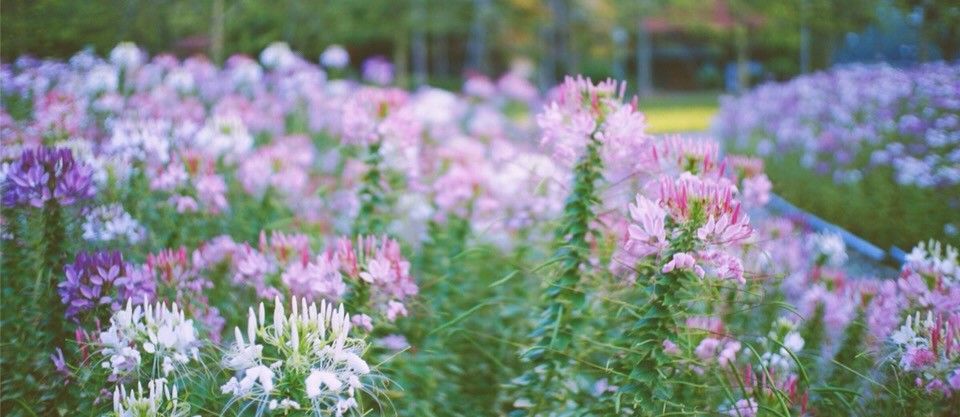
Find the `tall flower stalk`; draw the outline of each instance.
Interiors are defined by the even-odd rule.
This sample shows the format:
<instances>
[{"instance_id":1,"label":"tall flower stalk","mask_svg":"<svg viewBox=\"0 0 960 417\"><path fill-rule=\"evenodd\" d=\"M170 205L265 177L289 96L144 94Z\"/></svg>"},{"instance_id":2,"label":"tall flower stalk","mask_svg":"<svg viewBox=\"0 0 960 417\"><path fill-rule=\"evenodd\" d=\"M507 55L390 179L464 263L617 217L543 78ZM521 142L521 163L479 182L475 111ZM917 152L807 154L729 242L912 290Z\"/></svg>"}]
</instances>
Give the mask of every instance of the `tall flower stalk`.
<instances>
[{"instance_id":1,"label":"tall flower stalk","mask_svg":"<svg viewBox=\"0 0 960 417\"><path fill-rule=\"evenodd\" d=\"M558 265L542 297L539 318L530 334L534 344L521 355L527 363L527 371L511 382L518 387L511 415L537 415L541 412L550 410L559 400L550 391L565 365L563 352L571 348L572 337L583 324L583 311L587 304L586 296L580 287L580 282L589 262L591 227L597 217L595 208L599 202L597 186L604 172L603 148L614 148L626 142L643 140L643 115L637 111L636 102L625 103L623 99L624 85L610 80L594 85L589 79L568 77L555 93L555 100L537 118L543 132L542 143L552 148L557 159L564 162L574 160L572 189L566 201L561 220L555 232L556 248L551 262Z\"/></svg>"},{"instance_id":2,"label":"tall flower stalk","mask_svg":"<svg viewBox=\"0 0 960 417\"><path fill-rule=\"evenodd\" d=\"M530 388L546 389L552 384L563 364L563 356L558 353L570 348L572 336L582 324L582 311L586 304L586 297L578 286L590 253L588 238L591 223L595 218L594 206L597 201L596 192L596 180L600 177L601 163L598 151L599 143L592 138L586 154L576 166L573 190L566 203L561 223L556 230L557 247L553 260L560 266L542 296L540 317L530 335L534 338L534 345L523 354L523 358L529 362L528 371L516 381ZM549 399L544 394L530 410L530 415L536 415Z\"/></svg>"},{"instance_id":3,"label":"tall flower stalk","mask_svg":"<svg viewBox=\"0 0 960 417\"><path fill-rule=\"evenodd\" d=\"M58 273L67 259L63 246L66 237L64 217L62 211L64 206L69 206L93 196L92 175L90 168L76 161L70 150L40 147L36 149L27 149L11 167L4 185L3 198L3 205L8 207L40 209L40 241L35 249L39 256L37 268L49 272Z\"/></svg>"},{"instance_id":4,"label":"tall flower stalk","mask_svg":"<svg viewBox=\"0 0 960 417\"><path fill-rule=\"evenodd\" d=\"M383 176L382 167L383 157L380 151L382 143L378 141L368 145L364 161L368 169L362 179L361 187L359 191L360 208L353 231L358 234L377 234L383 232L384 226L382 209L385 203L385 195L386 191L383 186Z\"/></svg>"},{"instance_id":5,"label":"tall flower stalk","mask_svg":"<svg viewBox=\"0 0 960 417\"><path fill-rule=\"evenodd\" d=\"M341 139L344 144L362 146L365 152L364 160L367 170L363 177L359 192L360 210L354 225L354 233L359 234L381 234L385 226L383 212L386 201L386 191L384 187L383 145L387 142L402 147L414 144L419 135L419 124L410 117L409 109L405 107L408 100L408 94L402 90L374 88L361 88L347 100L343 107Z\"/></svg>"},{"instance_id":6,"label":"tall flower stalk","mask_svg":"<svg viewBox=\"0 0 960 417\"><path fill-rule=\"evenodd\" d=\"M45 389L51 385L59 383L60 379L46 363L49 355L66 336L63 314L64 308L57 299L57 281L65 264L69 241L68 237L66 208L94 196L91 169L75 160L70 150L41 147L25 150L9 167L3 185L2 201L4 219L11 227L10 241L4 244L4 257L19 256L27 259L5 260L4 267L12 266L16 269L3 271L4 287L16 288L29 296L4 299L4 316L19 315L21 320L3 320L4 343L29 343L32 349L20 352L13 358L1 360L3 374L25 379L10 386L26 387L26 395L39 401L38 407L42 413L49 413L56 402L54 398L66 395L66 391ZM17 248L9 253L5 250L11 246Z\"/></svg>"},{"instance_id":7,"label":"tall flower stalk","mask_svg":"<svg viewBox=\"0 0 960 417\"><path fill-rule=\"evenodd\" d=\"M696 283L698 278L709 277L744 282L742 262L724 249L743 241L753 234L749 219L743 214L733 186L722 178L699 178L686 173L678 178L663 177L659 181L659 195L655 201L638 194L636 204L630 206L630 215L634 223L629 226L625 250L637 257L638 285L641 285L645 304L639 309L638 318L625 331L628 348L624 357L616 366L624 376L620 392L626 400L645 415L652 415L663 411L663 406L675 396L673 380L681 371L673 355L690 347L677 348L687 340L682 333L684 312L689 310L690 297L687 293Z\"/></svg>"}]
</instances>

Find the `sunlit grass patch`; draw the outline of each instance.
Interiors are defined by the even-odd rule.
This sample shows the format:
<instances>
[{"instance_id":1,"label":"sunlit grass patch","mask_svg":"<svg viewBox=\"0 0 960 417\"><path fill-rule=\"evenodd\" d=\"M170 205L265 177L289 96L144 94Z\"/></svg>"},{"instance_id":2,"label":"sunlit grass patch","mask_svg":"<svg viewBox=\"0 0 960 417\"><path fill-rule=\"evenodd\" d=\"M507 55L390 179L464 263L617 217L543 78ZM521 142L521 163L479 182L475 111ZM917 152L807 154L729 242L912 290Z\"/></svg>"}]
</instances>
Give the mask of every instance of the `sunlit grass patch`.
<instances>
[{"instance_id":1,"label":"sunlit grass patch","mask_svg":"<svg viewBox=\"0 0 960 417\"><path fill-rule=\"evenodd\" d=\"M648 128L649 133L673 133L697 131L702 131L709 128L711 120L717 111L718 107L717 92L697 92L695 93L677 93L657 95L640 100L640 108L645 114L649 123Z\"/></svg>"}]
</instances>

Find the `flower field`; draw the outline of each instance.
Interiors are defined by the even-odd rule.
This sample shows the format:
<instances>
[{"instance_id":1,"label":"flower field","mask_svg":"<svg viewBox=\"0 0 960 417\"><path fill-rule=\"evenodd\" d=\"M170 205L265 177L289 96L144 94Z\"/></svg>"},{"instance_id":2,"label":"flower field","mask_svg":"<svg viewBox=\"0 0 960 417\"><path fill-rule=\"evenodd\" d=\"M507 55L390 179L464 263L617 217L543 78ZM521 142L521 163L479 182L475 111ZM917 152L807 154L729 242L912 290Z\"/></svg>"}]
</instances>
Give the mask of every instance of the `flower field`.
<instances>
[{"instance_id":1,"label":"flower field","mask_svg":"<svg viewBox=\"0 0 960 417\"><path fill-rule=\"evenodd\" d=\"M642 100L626 95L625 83L570 77L542 95L521 72L467 78L460 92L425 87L410 91L392 86L393 68L386 60L367 61L360 81L343 75L349 57L344 49L329 47L317 65L275 42L256 59L236 54L219 67L203 57L148 56L133 44L119 44L104 58L82 51L66 62L21 58L1 68L2 296L0 415L224 416L871 416L950 416L960 411L960 268L949 216L956 216L959 67L938 64L903 73L886 68L857 68L763 88L722 105L717 135L768 158L727 153L718 139L650 134ZM861 276L847 268L848 254L840 236L813 232L800 220L772 215L765 208L785 166L768 155L795 153L804 168L831 173L840 185L890 173L898 185L936 195L930 228L881 221L876 227L911 232L889 241L912 248L897 278ZM820 84L844 86L850 100L828 100L816 95ZM787 106L799 99L824 104L805 115ZM871 128L872 119L895 121Z\"/></svg>"},{"instance_id":2,"label":"flower field","mask_svg":"<svg viewBox=\"0 0 960 417\"><path fill-rule=\"evenodd\" d=\"M741 150L750 150L764 156L770 164L769 173L786 198L883 246L898 245L906 250L916 242L932 237L960 245L960 95L960 64L930 63L904 71L886 65L852 66L800 77L784 84L766 84L741 97L725 99L714 126L717 135ZM882 221L864 222L863 218L874 218ZM894 223L880 219L900 219Z\"/></svg>"}]
</instances>

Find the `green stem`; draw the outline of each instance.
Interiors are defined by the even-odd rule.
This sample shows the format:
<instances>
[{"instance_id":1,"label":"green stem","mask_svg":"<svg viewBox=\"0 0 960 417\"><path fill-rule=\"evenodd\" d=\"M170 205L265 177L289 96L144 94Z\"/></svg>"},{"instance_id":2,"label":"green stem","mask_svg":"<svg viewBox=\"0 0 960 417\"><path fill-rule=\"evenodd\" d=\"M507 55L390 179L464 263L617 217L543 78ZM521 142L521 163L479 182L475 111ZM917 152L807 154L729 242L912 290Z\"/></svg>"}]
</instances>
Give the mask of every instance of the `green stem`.
<instances>
[{"instance_id":1,"label":"green stem","mask_svg":"<svg viewBox=\"0 0 960 417\"><path fill-rule=\"evenodd\" d=\"M384 226L381 212L385 201L385 191L382 184L383 176L381 169L383 158L380 152L381 142L376 142L368 147L364 161L368 169L363 177L363 181L359 193L359 197L361 205L354 227L355 234L378 234L383 232Z\"/></svg>"},{"instance_id":2,"label":"green stem","mask_svg":"<svg viewBox=\"0 0 960 417\"><path fill-rule=\"evenodd\" d=\"M591 232L591 224L595 219L594 205L598 202L596 183L602 175L602 160L599 153L601 143L591 136L585 152L574 168L574 178L572 190L566 202L562 220L555 232L557 243L554 259L560 267L543 296L541 317L531 335L534 339L534 345L523 354L528 370L517 380L520 387L519 397L528 398L535 394L540 398L535 406L527 410L514 410L511 415L537 415L550 401L548 390L563 364L563 355L557 354L571 347L571 334L577 334L577 329L583 326L583 310L586 304L586 297L579 287L583 267L588 264L590 251L588 237Z\"/></svg>"},{"instance_id":3,"label":"green stem","mask_svg":"<svg viewBox=\"0 0 960 417\"><path fill-rule=\"evenodd\" d=\"M61 272L66 258L62 245L66 236L63 219L62 208L55 200L49 200L43 208L42 219L43 230L42 232L43 240L41 243L41 269L55 275Z\"/></svg>"},{"instance_id":4,"label":"green stem","mask_svg":"<svg viewBox=\"0 0 960 417\"><path fill-rule=\"evenodd\" d=\"M670 375L678 370L673 367L674 360L664 351L663 342L668 340L681 345L689 342L678 333L682 327L679 319L688 308L684 293L694 279L690 271L673 271L669 273L661 273L659 263L654 270L645 269L650 275L644 290L647 300L639 318L625 334L631 347L622 363L628 367L623 371L630 376L622 382L623 392L632 394L632 400L643 416L655 415L664 411L663 404L673 399L675 388ZM694 204L690 220L681 226L680 234L671 240L669 249L660 258L662 262L668 261L677 253L692 251L696 245L695 232L703 221L699 208Z\"/></svg>"},{"instance_id":5,"label":"green stem","mask_svg":"<svg viewBox=\"0 0 960 417\"><path fill-rule=\"evenodd\" d=\"M856 372L865 373L872 365L870 355L863 353L864 348L863 343L867 330L865 312L864 308L860 307L854 319L845 330L845 336L834 358L834 366L826 381L827 387L847 389L854 392L859 392L859 378ZM839 405L832 402L824 404L816 404L814 408L839 408L844 404L853 403L857 396L845 391L838 391L830 393L840 398ZM822 403L824 399L816 399L816 403Z\"/></svg>"}]
</instances>

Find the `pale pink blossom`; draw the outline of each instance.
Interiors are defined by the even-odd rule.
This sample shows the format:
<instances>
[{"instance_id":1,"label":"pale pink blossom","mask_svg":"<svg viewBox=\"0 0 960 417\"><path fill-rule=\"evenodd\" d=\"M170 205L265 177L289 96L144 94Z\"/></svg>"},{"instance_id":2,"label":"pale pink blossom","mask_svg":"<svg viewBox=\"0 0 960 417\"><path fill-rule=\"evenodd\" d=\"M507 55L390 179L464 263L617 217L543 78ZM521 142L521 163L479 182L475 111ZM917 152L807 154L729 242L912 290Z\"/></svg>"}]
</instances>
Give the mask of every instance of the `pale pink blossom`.
<instances>
[{"instance_id":1,"label":"pale pink blossom","mask_svg":"<svg viewBox=\"0 0 960 417\"><path fill-rule=\"evenodd\" d=\"M698 277L703 278L706 272L701 267L696 264L696 260L690 253L683 252L674 254L672 258L662 269L662 273L668 273L675 270L682 271L684 270L689 271L693 271Z\"/></svg>"},{"instance_id":2,"label":"pale pink blossom","mask_svg":"<svg viewBox=\"0 0 960 417\"><path fill-rule=\"evenodd\" d=\"M629 207L631 219L635 222L628 226L628 250L637 256L642 257L661 252L668 246L666 236L665 223L666 211L654 202L641 195L637 195L635 204Z\"/></svg>"}]
</instances>

